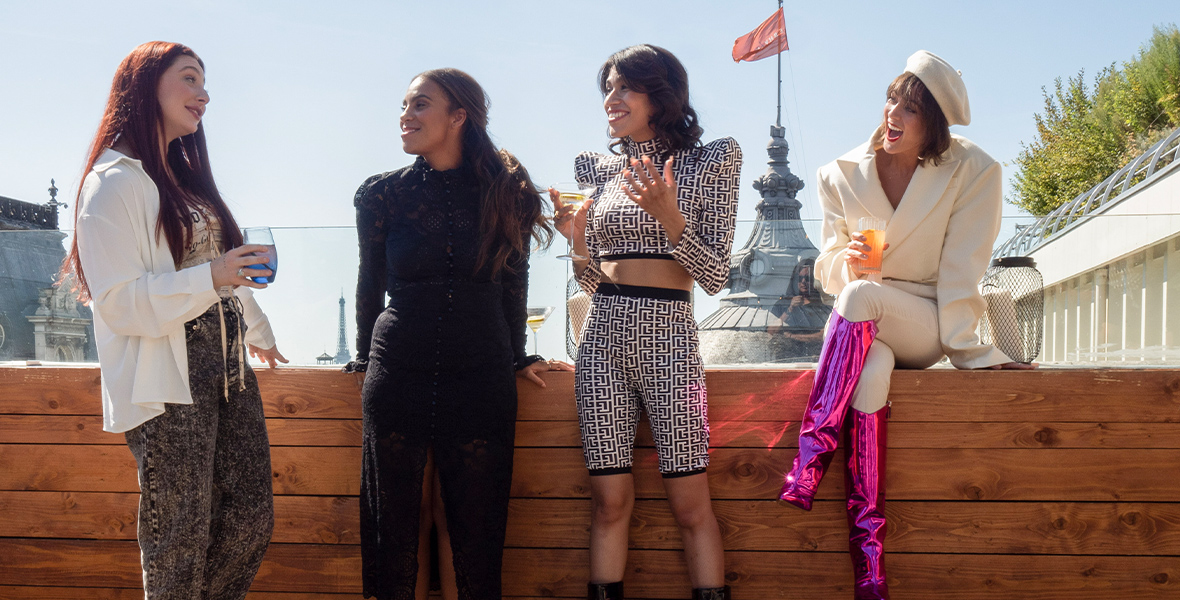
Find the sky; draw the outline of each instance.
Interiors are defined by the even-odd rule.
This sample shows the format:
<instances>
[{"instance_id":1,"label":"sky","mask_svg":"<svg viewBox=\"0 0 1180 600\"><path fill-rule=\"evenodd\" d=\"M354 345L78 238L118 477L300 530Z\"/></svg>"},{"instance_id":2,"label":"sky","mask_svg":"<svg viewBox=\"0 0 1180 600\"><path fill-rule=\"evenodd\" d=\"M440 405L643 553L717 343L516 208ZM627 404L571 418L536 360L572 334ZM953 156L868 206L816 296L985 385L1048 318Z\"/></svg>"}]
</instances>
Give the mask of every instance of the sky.
<instances>
[{"instance_id":1,"label":"sky","mask_svg":"<svg viewBox=\"0 0 1180 600\"><path fill-rule=\"evenodd\" d=\"M241 226L275 226L281 264L276 284L257 295L275 327L280 350L295 362L309 364L321 352L335 353L340 294L346 296L349 343L357 263L352 195L365 177L411 163L399 146L397 119L405 89L416 72L443 66L464 69L482 83L491 99L490 130L496 143L514 152L540 185L572 179L572 158L582 150L606 151L609 140L595 74L609 54L636 43L652 43L672 50L689 71L691 97L706 132L704 139L733 136L745 150L735 249L744 244L759 198L751 183L767 170L765 149L775 117L776 60L734 64L730 54L734 40L769 17L778 6L770 0L606 2L436 0L432 2L187 1L21 2L0 2L0 195L42 204L52 177L69 205L61 225L68 230L86 151L97 126L117 63L138 44L155 39L185 43L205 61L210 102L204 123L216 180ZM1043 108L1042 87L1085 70L1088 81L1103 68L1132 58L1156 26L1180 22L1175 1L951 1L934 4L844 1L784 3L790 51L783 54L783 111L793 172L804 180L802 216L809 231L818 231L814 170L866 140L880 119L885 88L916 49L933 51L961 70L970 95L972 125L951 130L970 138L1005 165L1005 179L1012 175L1011 163L1035 134L1033 115ZM555 258L563 246L533 255L529 305L560 307L538 336L540 354L564 356L562 322L566 263ZM1004 240L1015 223L1029 221L1015 207L1006 206ZM696 310L700 319L719 305L697 289Z\"/></svg>"}]
</instances>

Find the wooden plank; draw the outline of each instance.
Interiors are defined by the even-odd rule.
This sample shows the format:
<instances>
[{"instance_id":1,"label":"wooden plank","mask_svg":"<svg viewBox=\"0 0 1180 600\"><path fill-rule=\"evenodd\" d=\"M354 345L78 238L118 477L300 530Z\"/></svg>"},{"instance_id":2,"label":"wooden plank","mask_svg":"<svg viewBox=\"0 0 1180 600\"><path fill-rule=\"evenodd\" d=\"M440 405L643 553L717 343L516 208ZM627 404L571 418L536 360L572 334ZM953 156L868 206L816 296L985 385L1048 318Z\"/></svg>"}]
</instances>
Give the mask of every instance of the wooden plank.
<instances>
[{"instance_id":1,"label":"wooden plank","mask_svg":"<svg viewBox=\"0 0 1180 600\"><path fill-rule=\"evenodd\" d=\"M1109 599L1114 592L1120 600L1139 598L1175 598L1180 591L1180 564L1175 557L1042 556L1030 561L1028 556L920 554L893 553L887 558L891 591L898 597L920 600L951 597L968 600L1001 598L1019 600ZM108 541L33 540L0 538L0 585L50 586L77 581L88 586L133 588L139 584L138 548L134 542ZM849 595L852 568L844 552L741 552L726 553L726 579L734 588L734 597L755 598L835 597ZM252 590L275 592L359 593L359 546L272 544ZM579 549L509 549L505 551L505 595L584 598L588 553ZM626 582L629 597L684 598L690 591L681 551L633 550L629 554Z\"/></svg>"},{"instance_id":2,"label":"wooden plank","mask_svg":"<svg viewBox=\"0 0 1180 600\"><path fill-rule=\"evenodd\" d=\"M1160 475L1180 472L1180 450L897 449L889 451L887 475L889 497L896 499L933 500L1094 501L1172 502L1180 495L1180 479ZM0 445L0 490L133 492L139 490L134 462L126 447L87 445L63 446L29 445ZM360 453L358 448L275 447L271 453L275 494L350 496L359 493ZM781 477L793 458L793 450L720 448L712 451L708 478L716 499L773 499L781 487ZM588 498L589 482L580 448L521 448L516 450L512 495L519 497ZM635 454L636 491L639 497L663 497L662 481L656 469L656 457L653 449L639 448ZM840 498L841 458L839 451L833 460L832 474L818 492L820 498Z\"/></svg>"},{"instance_id":3,"label":"wooden plank","mask_svg":"<svg viewBox=\"0 0 1180 600\"><path fill-rule=\"evenodd\" d=\"M289 368L273 369L255 369L267 417L342 419L360 419L360 393L362 380L357 374L343 373L336 369Z\"/></svg>"},{"instance_id":4,"label":"wooden plank","mask_svg":"<svg viewBox=\"0 0 1180 600\"><path fill-rule=\"evenodd\" d=\"M0 491L0 514L5 515L0 521L0 537L76 538L106 540L136 540L139 493L59 492L35 491Z\"/></svg>"},{"instance_id":5,"label":"wooden plank","mask_svg":"<svg viewBox=\"0 0 1180 600\"><path fill-rule=\"evenodd\" d=\"M56 587L0 586L0 600L142 600L144 595L141 589L77 587ZM346 594L286 592L252 592L246 594L246 600L364 600L360 593ZM505 600L543 600L537 597L504 596ZM438 591L431 593L432 598L441 597Z\"/></svg>"},{"instance_id":6,"label":"wooden plank","mask_svg":"<svg viewBox=\"0 0 1180 600\"><path fill-rule=\"evenodd\" d=\"M37 444L83 444L126 445L125 435L102 432L102 418L98 416L70 415L0 415L0 444L32 443ZM271 446L359 446L361 442L361 421L354 419L299 419L271 418L266 420Z\"/></svg>"},{"instance_id":7,"label":"wooden plank","mask_svg":"<svg viewBox=\"0 0 1180 600\"><path fill-rule=\"evenodd\" d=\"M958 600L994 599L1029 600L1108 599L1113 591L1120 600L1143 598L1174 598L1180 591L1180 570L1174 558L1042 556L1033 564L1024 556L901 554L888 556L889 583L894 597L918 600L954 598ZM730 552L726 554L726 580L733 588L735 598L834 598L851 596L851 565L843 553L772 553ZM583 550L522 549L505 551L505 594L584 598L587 554ZM628 597L687 598L690 592L681 552L631 551L625 580Z\"/></svg>"},{"instance_id":8,"label":"wooden plank","mask_svg":"<svg viewBox=\"0 0 1180 600\"><path fill-rule=\"evenodd\" d=\"M0 586L0 600L143 600L144 596L142 589L77 587L54 587ZM362 600L363 596L358 593L352 594L263 592L249 592L245 600Z\"/></svg>"},{"instance_id":9,"label":"wooden plank","mask_svg":"<svg viewBox=\"0 0 1180 600\"><path fill-rule=\"evenodd\" d=\"M0 415L0 444L19 444L24 443L47 444L83 444L122 445L127 444L124 435L110 433L102 431L102 417L81 415Z\"/></svg>"},{"instance_id":10,"label":"wooden plank","mask_svg":"<svg viewBox=\"0 0 1180 600\"><path fill-rule=\"evenodd\" d=\"M935 500L1107 501L1170 502L1180 496L1180 480L1160 475L1180 472L1180 450L1040 450L1006 449L890 449L887 468L888 496L894 499ZM784 472L793 460L794 451L781 449L765 450L719 448L710 453L709 482L715 499L767 499L777 497ZM589 480L579 448L523 449L516 450L512 495L517 497L588 498ZM662 481L655 467L656 458L653 450L636 449L635 482L637 497L663 497ZM842 498L841 477L842 452L837 451L830 474L816 496L823 499Z\"/></svg>"},{"instance_id":11,"label":"wooden plank","mask_svg":"<svg viewBox=\"0 0 1180 600\"><path fill-rule=\"evenodd\" d=\"M267 420L268 433L271 446L339 446L360 447L362 434L362 421L358 419L300 419L272 418Z\"/></svg>"},{"instance_id":12,"label":"wooden plank","mask_svg":"<svg viewBox=\"0 0 1180 600\"><path fill-rule=\"evenodd\" d=\"M81 445L65 446L28 444L24 445L0 445L0 490L73 491L77 490L119 492L138 491L138 480L135 460L126 446L96 445Z\"/></svg>"},{"instance_id":13,"label":"wooden plank","mask_svg":"<svg viewBox=\"0 0 1180 600\"><path fill-rule=\"evenodd\" d=\"M133 541L95 541L0 538L0 585L58 586L69 583L99 587L134 588L142 585L138 545ZM336 592L360 592L360 546L348 545L271 544L252 589L260 591Z\"/></svg>"},{"instance_id":14,"label":"wooden plank","mask_svg":"<svg viewBox=\"0 0 1180 600\"><path fill-rule=\"evenodd\" d=\"M886 504L889 521L888 549L892 552L991 553L997 554L1180 555L1180 505L1173 503L1143 503L923 502L895 500ZM30 537L134 540L138 494L71 492L0 492L0 513L10 516L0 521L0 537ZM713 508L720 522L726 548L763 551L842 551L846 546L844 509L842 501L818 501L810 513L786 508L771 501L715 500ZM276 496L274 543L359 544L359 511L356 497ZM556 548L585 547L588 539L589 500L516 498L510 502L507 545L511 547ZM667 502L661 499L637 500L631 526L631 546L650 549L680 549L681 541Z\"/></svg>"},{"instance_id":15,"label":"wooden plank","mask_svg":"<svg viewBox=\"0 0 1180 600\"><path fill-rule=\"evenodd\" d=\"M115 540L135 540L139 497L136 493L5 491L0 491L0 513L7 516L0 520L0 537L28 537ZM357 497L308 496L275 496L275 525L272 543L359 544L359 510Z\"/></svg>"},{"instance_id":16,"label":"wooden plank","mask_svg":"<svg viewBox=\"0 0 1180 600\"><path fill-rule=\"evenodd\" d=\"M1173 598L1180 590L1180 569L1173 557L1084 557L1062 556L1039 557L1032 565L1027 557L1012 556L918 554L900 554L888 556L889 581L894 597L918 600L953 598L957 600L995 599L1063 600L1079 598L1108 599L1114 591L1120 600L1138 598ZM851 566L844 553L774 553L732 552L726 553L726 581L734 587L735 598L834 598L851 596ZM568 597L584 597L587 554L580 550L521 549L505 551L505 594ZM687 598L690 592L681 552L631 551L625 580L628 597Z\"/></svg>"},{"instance_id":17,"label":"wooden plank","mask_svg":"<svg viewBox=\"0 0 1180 600\"><path fill-rule=\"evenodd\" d=\"M143 600L144 596L143 589L79 587L17 586L0 586L0 600Z\"/></svg>"},{"instance_id":18,"label":"wooden plank","mask_svg":"<svg viewBox=\"0 0 1180 600\"><path fill-rule=\"evenodd\" d=\"M357 497L311 496L275 496L275 526L271 543L304 544L337 544L354 545L360 543L359 524L359 501Z\"/></svg>"},{"instance_id":19,"label":"wooden plank","mask_svg":"<svg viewBox=\"0 0 1180 600\"><path fill-rule=\"evenodd\" d=\"M980 422L890 422L889 448L1096 448L1121 449L1180 448L1180 427L1170 423ZM124 435L101 432L101 417L72 415L0 415L0 444L80 444L125 445ZM266 420L271 446L360 446L362 421L347 419L295 419L274 418ZM711 448L793 448L797 446L798 423L791 421L715 421L711 422ZM516 435L516 447L581 447L578 423L569 421L518 421ZM650 431L644 419L637 430L637 447L654 447Z\"/></svg>"},{"instance_id":20,"label":"wooden plank","mask_svg":"<svg viewBox=\"0 0 1180 600\"><path fill-rule=\"evenodd\" d=\"M1180 372L1174 369L1041 369L1033 371L957 371L950 368L894 372L891 389L895 421L963 421L1008 422L1039 421L1180 423ZM773 422L799 419L811 384L812 371L801 370L708 369L711 419L722 421L756 418ZM331 369L287 368L257 371L268 417L353 419L360 418L358 377ZM99 415L101 410L98 398L98 376L96 367L4 367L0 369L0 388L7 392L0 399L0 414L60 414ZM520 387L520 420L575 421L572 373L545 373L548 388ZM1109 398L1119 398L1119 411L1111 411Z\"/></svg>"},{"instance_id":21,"label":"wooden plank","mask_svg":"<svg viewBox=\"0 0 1180 600\"><path fill-rule=\"evenodd\" d=\"M79 365L66 367L0 367L0 390L5 390L0 396L0 414L56 414L101 415L100 378L97 365Z\"/></svg>"},{"instance_id":22,"label":"wooden plank","mask_svg":"<svg viewBox=\"0 0 1180 600\"><path fill-rule=\"evenodd\" d=\"M890 553L1066 554L1087 555L1180 555L1180 503L1121 503L945 502L889 501L886 506L889 527L886 547ZM846 517L843 501L817 501L810 513L782 506L772 501L719 500L712 503L727 549L754 551L810 551L841 552L847 548ZM509 547L547 548L587 548L590 514L589 500L512 499L506 541ZM678 550L683 545L667 501L638 499L632 514L630 540L632 548Z\"/></svg>"},{"instance_id":23,"label":"wooden plank","mask_svg":"<svg viewBox=\"0 0 1180 600\"><path fill-rule=\"evenodd\" d=\"M896 422L890 421L888 434L889 448L928 448L932 449L999 448L1119 449L1180 449L1180 428L1172 423L1068 422Z\"/></svg>"},{"instance_id":24,"label":"wooden plank","mask_svg":"<svg viewBox=\"0 0 1180 600\"><path fill-rule=\"evenodd\" d=\"M25 444L21 445L0 445L0 490L135 492L139 490L136 464L129 450L124 446L82 445L66 446ZM355 495L359 493L360 469L360 448L275 447L271 452L274 494Z\"/></svg>"}]
</instances>

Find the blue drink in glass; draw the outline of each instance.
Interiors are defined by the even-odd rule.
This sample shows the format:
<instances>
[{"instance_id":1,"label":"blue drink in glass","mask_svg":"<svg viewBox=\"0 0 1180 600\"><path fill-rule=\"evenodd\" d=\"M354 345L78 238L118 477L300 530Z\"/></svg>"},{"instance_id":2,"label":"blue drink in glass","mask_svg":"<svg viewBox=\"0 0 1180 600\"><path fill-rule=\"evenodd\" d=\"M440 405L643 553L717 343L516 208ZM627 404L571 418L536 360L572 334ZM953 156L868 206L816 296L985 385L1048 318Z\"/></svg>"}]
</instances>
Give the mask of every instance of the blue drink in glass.
<instances>
[{"instance_id":1,"label":"blue drink in glass","mask_svg":"<svg viewBox=\"0 0 1180 600\"><path fill-rule=\"evenodd\" d=\"M268 259L266 263L250 265L246 268L254 269L266 269L271 271L270 275L266 276L250 277L254 282L268 284L273 283L277 269L277 252L271 231L269 227L254 227L243 230L244 243L251 245L262 245L267 247L267 251L261 254ZM255 256L260 255L255 252Z\"/></svg>"},{"instance_id":2,"label":"blue drink in glass","mask_svg":"<svg viewBox=\"0 0 1180 600\"><path fill-rule=\"evenodd\" d=\"M269 259L266 263L253 265L246 267L252 269L267 269L271 271L270 276L249 277L255 282L268 284L273 283L277 269L277 252L274 245L267 245L268 251L262 254L256 253L252 254L255 256L265 256Z\"/></svg>"}]
</instances>

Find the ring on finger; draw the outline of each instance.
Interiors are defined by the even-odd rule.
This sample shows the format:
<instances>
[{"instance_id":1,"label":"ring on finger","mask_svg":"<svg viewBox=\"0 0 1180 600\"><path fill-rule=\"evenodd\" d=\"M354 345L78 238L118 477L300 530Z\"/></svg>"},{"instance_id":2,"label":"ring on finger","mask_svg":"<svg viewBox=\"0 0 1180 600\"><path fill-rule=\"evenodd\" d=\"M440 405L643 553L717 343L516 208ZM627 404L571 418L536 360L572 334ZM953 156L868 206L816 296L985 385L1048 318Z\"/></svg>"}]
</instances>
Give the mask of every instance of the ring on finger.
<instances>
[{"instance_id":1,"label":"ring on finger","mask_svg":"<svg viewBox=\"0 0 1180 600\"><path fill-rule=\"evenodd\" d=\"M236 274L237 274L238 277L244 277L244 270L243 268L239 268Z\"/></svg>"}]
</instances>

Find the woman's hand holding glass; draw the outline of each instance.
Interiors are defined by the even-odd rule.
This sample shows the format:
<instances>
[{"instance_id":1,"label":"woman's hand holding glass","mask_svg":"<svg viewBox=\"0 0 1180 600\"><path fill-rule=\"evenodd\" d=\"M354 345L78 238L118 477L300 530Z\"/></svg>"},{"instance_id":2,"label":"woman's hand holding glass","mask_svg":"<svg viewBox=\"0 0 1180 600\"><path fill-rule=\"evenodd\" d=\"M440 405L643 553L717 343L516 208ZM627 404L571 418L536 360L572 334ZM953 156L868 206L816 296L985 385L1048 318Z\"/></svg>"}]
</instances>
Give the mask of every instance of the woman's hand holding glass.
<instances>
[{"instance_id":1,"label":"woman's hand holding glass","mask_svg":"<svg viewBox=\"0 0 1180 600\"><path fill-rule=\"evenodd\" d=\"M673 158L669 157L665 163L662 177L651 159L645 155L641 160L631 159L631 168L624 171L624 176L628 184L622 187L626 195L660 223L667 233L669 242L674 246L678 245L686 224L684 217L680 211L677 199L677 186L672 170Z\"/></svg>"},{"instance_id":2,"label":"woman's hand holding glass","mask_svg":"<svg viewBox=\"0 0 1180 600\"><path fill-rule=\"evenodd\" d=\"M213 284L215 289L227 286L245 286L257 289L264 289L268 287L266 283L257 283L251 277L269 276L272 272L267 269L254 269L244 272L248 267L267 263L269 259L263 254L269 249L265 246L259 245L243 245L228 251L211 262L211 268Z\"/></svg>"},{"instance_id":3,"label":"woman's hand holding glass","mask_svg":"<svg viewBox=\"0 0 1180 600\"><path fill-rule=\"evenodd\" d=\"M848 243L844 252L844 258L855 276L859 278L863 274L860 269L863 260L867 259L871 248L868 243L867 237L862 231L857 231L850 234L851 239ZM882 252L890 246L889 242L885 242L882 248Z\"/></svg>"},{"instance_id":4,"label":"woman's hand holding glass","mask_svg":"<svg viewBox=\"0 0 1180 600\"><path fill-rule=\"evenodd\" d=\"M561 235L566 238L571 248L570 253L566 256L576 261L588 260L588 248L586 242L586 226L588 210L595 200L587 194L580 204L567 203L561 199L562 193L554 187L550 187L548 191L554 208L554 226Z\"/></svg>"}]
</instances>

